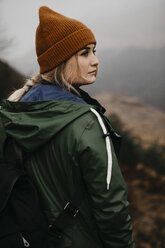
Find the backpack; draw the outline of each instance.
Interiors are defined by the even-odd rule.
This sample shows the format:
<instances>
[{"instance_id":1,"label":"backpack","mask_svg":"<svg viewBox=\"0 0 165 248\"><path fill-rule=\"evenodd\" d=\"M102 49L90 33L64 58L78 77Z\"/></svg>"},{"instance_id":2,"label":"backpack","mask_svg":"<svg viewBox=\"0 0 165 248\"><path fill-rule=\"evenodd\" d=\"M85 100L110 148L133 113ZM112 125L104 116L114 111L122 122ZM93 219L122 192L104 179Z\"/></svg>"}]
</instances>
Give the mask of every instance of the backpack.
<instances>
[{"instance_id":1,"label":"backpack","mask_svg":"<svg viewBox=\"0 0 165 248\"><path fill-rule=\"evenodd\" d=\"M5 248L22 248L26 247L35 248L56 248L62 237L61 233L66 228L73 225L73 220L77 215L79 211L79 207L84 197L84 191L80 185L74 197L68 202L66 204L63 210L52 225L48 226L47 220L43 213L42 207L42 203L34 183L29 176L23 166L24 154L19 145L12 139L7 139L4 151L4 161L0 163L0 247Z\"/></svg>"},{"instance_id":2,"label":"backpack","mask_svg":"<svg viewBox=\"0 0 165 248\"><path fill-rule=\"evenodd\" d=\"M47 238L47 222L42 210L41 206L42 206L38 193L34 184L29 177L23 167L23 152L13 139L11 139L6 142L4 153L5 161L0 163L0 247L5 248L20 248L24 247L37 248L46 248Z\"/></svg>"}]
</instances>

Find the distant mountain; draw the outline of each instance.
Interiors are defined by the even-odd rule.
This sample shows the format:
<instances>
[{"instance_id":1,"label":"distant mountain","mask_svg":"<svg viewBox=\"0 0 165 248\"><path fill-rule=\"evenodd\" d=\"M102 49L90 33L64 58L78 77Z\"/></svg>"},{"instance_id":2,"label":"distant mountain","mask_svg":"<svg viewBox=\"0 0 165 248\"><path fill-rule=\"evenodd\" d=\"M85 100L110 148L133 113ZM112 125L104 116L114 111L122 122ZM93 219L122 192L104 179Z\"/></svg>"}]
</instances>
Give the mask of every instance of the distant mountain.
<instances>
[{"instance_id":1,"label":"distant mountain","mask_svg":"<svg viewBox=\"0 0 165 248\"><path fill-rule=\"evenodd\" d=\"M151 49L131 48L122 51L118 53L113 51L103 51L100 55L100 63L103 64L100 73L100 79L102 78L98 84L98 92L104 91L108 90L114 93L124 94L132 96L136 96L146 103L150 104L159 108L165 111L165 47L158 49Z\"/></svg>"},{"instance_id":2,"label":"distant mountain","mask_svg":"<svg viewBox=\"0 0 165 248\"><path fill-rule=\"evenodd\" d=\"M98 55L100 63L99 70L99 75L96 83L91 86L87 86L87 91L93 94L104 92L106 91L119 94L124 94L137 97L146 103L150 104L165 111L165 47L157 49L148 49L138 48L132 47L119 52L111 49L98 51ZM39 71L39 68L37 64L36 59L35 51L30 51L21 58L15 60L11 62L12 66L13 66L22 73L26 75Z\"/></svg>"},{"instance_id":3,"label":"distant mountain","mask_svg":"<svg viewBox=\"0 0 165 248\"><path fill-rule=\"evenodd\" d=\"M114 113L119 117L122 122L124 129L127 130L140 141L143 147L147 147L151 145L155 142L161 145L165 145L165 113L155 108L145 104L136 98L122 95L116 95L107 93L103 93L95 96L99 101L106 109L106 116L110 116Z\"/></svg>"}]
</instances>

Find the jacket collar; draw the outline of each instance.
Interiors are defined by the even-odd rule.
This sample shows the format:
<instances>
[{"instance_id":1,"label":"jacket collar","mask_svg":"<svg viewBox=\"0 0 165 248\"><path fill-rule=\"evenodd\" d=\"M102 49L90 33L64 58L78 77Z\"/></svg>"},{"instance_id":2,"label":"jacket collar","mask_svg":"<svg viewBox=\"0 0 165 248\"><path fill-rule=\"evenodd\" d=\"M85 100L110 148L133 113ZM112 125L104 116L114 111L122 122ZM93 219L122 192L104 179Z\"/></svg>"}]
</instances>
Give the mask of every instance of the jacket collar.
<instances>
[{"instance_id":1,"label":"jacket collar","mask_svg":"<svg viewBox=\"0 0 165 248\"><path fill-rule=\"evenodd\" d=\"M91 105L95 105L96 106L100 109L102 113L105 113L106 110L105 109L96 99L91 97L87 92L83 90L79 87L76 85L74 85L75 88L79 93L82 99L87 103ZM71 92L75 94L77 93L73 92Z\"/></svg>"},{"instance_id":2,"label":"jacket collar","mask_svg":"<svg viewBox=\"0 0 165 248\"><path fill-rule=\"evenodd\" d=\"M106 110L105 109L96 99L91 97L87 92L81 89L78 85L75 84L73 85L74 87L80 95L77 95L75 91L71 90L71 92L72 94L86 102L88 104L92 105L97 106L99 110L103 113L105 113ZM53 84L45 80L44 81L43 79L42 84L46 84L51 85ZM55 85L59 87L59 84L58 84L54 82L53 85Z\"/></svg>"}]
</instances>

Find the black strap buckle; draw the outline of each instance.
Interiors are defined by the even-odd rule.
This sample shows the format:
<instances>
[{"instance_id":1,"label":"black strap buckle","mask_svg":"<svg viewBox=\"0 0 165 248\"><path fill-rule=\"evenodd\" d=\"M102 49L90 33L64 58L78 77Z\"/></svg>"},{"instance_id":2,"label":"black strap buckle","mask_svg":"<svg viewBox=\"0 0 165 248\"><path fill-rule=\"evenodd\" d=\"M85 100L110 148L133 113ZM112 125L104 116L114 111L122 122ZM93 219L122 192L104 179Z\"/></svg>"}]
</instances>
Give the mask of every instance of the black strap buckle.
<instances>
[{"instance_id":1,"label":"black strap buckle","mask_svg":"<svg viewBox=\"0 0 165 248\"><path fill-rule=\"evenodd\" d=\"M68 201L64 208L65 211L68 211L74 216L72 217L76 217L77 213L78 215L79 210L80 209L78 209L69 202Z\"/></svg>"}]
</instances>

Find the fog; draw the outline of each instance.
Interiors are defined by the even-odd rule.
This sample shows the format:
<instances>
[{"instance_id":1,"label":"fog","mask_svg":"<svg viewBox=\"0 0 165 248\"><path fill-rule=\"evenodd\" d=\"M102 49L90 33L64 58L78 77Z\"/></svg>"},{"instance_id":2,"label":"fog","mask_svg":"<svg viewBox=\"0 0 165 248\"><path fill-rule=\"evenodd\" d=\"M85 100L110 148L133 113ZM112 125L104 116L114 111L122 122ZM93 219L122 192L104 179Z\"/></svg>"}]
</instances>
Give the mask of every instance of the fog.
<instances>
[{"instance_id":1,"label":"fog","mask_svg":"<svg viewBox=\"0 0 165 248\"><path fill-rule=\"evenodd\" d=\"M5 58L8 60L18 57L20 57L29 50L34 49L35 39L35 31L38 24L38 10L40 6L45 5L53 9L54 10L70 17L78 19L90 27L93 31L96 37L98 43L97 46L98 50L111 48L120 50L132 46L150 48L160 47L165 45L165 0L106 0L102 1L98 0L82 0L84 1L76 0L46 0L13 0L15 1L7 0L1 0L1 6L0 10L1 14L1 25L5 31L3 35L14 40L9 52L5 54Z\"/></svg>"}]
</instances>

